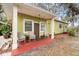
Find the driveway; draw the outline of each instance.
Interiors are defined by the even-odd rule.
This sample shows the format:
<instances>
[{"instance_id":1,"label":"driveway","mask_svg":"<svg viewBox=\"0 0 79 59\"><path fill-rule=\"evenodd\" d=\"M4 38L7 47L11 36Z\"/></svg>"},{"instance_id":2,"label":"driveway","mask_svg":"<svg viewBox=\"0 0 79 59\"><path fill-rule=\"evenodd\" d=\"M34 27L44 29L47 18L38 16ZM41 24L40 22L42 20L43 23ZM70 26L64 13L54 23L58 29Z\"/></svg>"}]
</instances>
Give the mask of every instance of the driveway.
<instances>
[{"instance_id":1,"label":"driveway","mask_svg":"<svg viewBox=\"0 0 79 59\"><path fill-rule=\"evenodd\" d=\"M21 56L79 56L79 34L78 34L74 37L66 35L68 34L64 34L62 35L56 35L55 39L53 40L52 41L52 42L46 45L42 46L38 48L36 48L28 52L26 52L22 54L18 55Z\"/></svg>"}]
</instances>

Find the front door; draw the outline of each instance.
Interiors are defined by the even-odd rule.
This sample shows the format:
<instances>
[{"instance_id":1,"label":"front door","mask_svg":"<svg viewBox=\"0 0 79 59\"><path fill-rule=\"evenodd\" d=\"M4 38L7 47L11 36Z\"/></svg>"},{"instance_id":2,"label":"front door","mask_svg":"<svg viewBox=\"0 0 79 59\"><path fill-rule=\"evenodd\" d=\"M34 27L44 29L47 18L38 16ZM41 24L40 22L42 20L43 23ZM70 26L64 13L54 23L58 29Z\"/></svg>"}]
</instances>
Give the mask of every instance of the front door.
<instances>
[{"instance_id":1,"label":"front door","mask_svg":"<svg viewBox=\"0 0 79 59\"><path fill-rule=\"evenodd\" d=\"M36 39L40 38L39 37L39 23L34 23L34 34L36 35Z\"/></svg>"}]
</instances>

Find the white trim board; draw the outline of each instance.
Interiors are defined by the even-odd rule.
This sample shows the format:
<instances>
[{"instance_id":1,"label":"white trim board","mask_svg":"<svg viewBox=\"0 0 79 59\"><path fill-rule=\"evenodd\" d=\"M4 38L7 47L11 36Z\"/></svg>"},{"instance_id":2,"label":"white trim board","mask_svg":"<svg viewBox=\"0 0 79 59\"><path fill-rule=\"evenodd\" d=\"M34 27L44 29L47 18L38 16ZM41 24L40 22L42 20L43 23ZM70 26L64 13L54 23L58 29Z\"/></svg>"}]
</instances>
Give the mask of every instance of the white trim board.
<instances>
[{"instance_id":1,"label":"white trim board","mask_svg":"<svg viewBox=\"0 0 79 59\"><path fill-rule=\"evenodd\" d=\"M34 21L29 19L23 19L23 33L31 32L34 33ZM32 23L32 31L25 31L25 21L31 21Z\"/></svg>"},{"instance_id":2,"label":"white trim board","mask_svg":"<svg viewBox=\"0 0 79 59\"><path fill-rule=\"evenodd\" d=\"M46 26L45 22L40 22L39 28L40 26L39 30L40 28L40 32L45 32L46 30ZM43 31L41 31L41 23L44 23L45 25L45 30Z\"/></svg>"}]
</instances>

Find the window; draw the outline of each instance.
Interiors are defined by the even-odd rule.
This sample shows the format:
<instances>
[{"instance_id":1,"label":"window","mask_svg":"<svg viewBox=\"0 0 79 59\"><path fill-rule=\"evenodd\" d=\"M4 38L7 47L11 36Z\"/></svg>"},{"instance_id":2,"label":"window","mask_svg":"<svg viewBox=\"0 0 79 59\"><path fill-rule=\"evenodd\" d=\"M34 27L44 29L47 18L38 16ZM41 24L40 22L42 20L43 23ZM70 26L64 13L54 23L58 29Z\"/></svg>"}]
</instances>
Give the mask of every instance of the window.
<instances>
[{"instance_id":1,"label":"window","mask_svg":"<svg viewBox=\"0 0 79 59\"><path fill-rule=\"evenodd\" d=\"M24 29L25 33L27 31L32 31L32 21L25 20L24 23Z\"/></svg>"},{"instance_id":2,"label":"window","mask_svg":"<svg viewBox=\"0 0 79 59\"><path fill-rule=\"evenodd\" d=\"M59 28L62 28L62 26L63 25L59 24Z\"/></svg>"},{"instance_id":3,"label":"window","mask_svg":"<svg viewBox=\"0 0 79 59\"><path fill-rule=\"evenodd\" d=\"M41 28L40 29L41 31L45 31L45 24L43 23L40 24Z\"/></svg>"}]
</instances>

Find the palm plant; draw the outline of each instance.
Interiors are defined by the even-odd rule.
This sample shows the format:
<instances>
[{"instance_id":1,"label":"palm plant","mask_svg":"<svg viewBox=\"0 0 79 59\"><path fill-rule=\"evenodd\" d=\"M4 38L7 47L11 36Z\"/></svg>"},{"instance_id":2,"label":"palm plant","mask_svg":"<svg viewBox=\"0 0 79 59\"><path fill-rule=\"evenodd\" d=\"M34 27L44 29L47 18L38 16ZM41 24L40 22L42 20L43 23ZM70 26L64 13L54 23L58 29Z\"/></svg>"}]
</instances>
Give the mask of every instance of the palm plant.
<instances>
[{"instance_id":1,"label":"palm plant","mask_svg":"<svg viewBox=\"0 0 79 59\"><path fill-rule=\"evenodd\" d=\"M4 37L5 38L11 37L10 36L11 29L10 26L7 24L3 24L1 27L1 32Z\"/></svg>"},{"instance_id":2,"label":"palm plant","mask_svg":"<svg viewBox=\"0 0 79 59\"><path fill-rule=\"evenodd\" d=\"M3 10L1 4L0 7L0 24L1 22L0 29L0 34L4 35L4 37L7 36L7 38L9 34L11 31L11 27L9 23L8 25L9 21L8 22L7 18Z\"/></svg>"}]
</instances>

